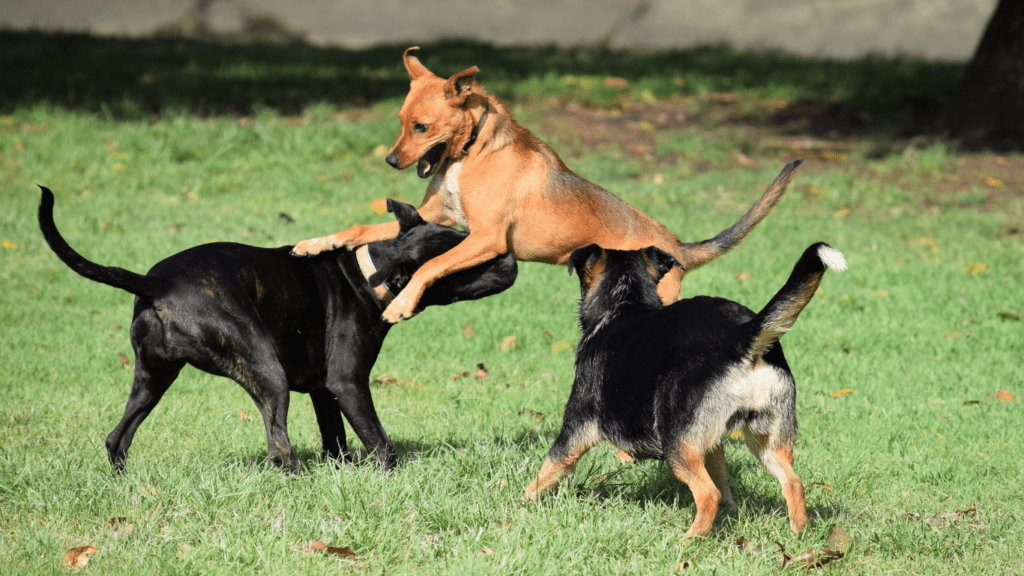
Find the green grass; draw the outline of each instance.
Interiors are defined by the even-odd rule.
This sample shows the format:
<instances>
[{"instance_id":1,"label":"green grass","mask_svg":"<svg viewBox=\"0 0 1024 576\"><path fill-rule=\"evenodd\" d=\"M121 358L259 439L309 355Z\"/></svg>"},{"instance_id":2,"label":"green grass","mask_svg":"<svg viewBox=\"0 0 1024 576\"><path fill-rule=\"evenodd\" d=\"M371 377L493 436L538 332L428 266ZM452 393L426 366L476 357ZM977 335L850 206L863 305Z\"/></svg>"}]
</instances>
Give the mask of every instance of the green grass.
<instances>
[{"instance_id":1,"label":"green grass","mask_svg":"<svg viewBox=\"0 0 1024 576\"><path fill-rule=\"evenodd\" d=\"M70 110L8 99L0 122L0 188L6 210L0 216L0 573L61 573L64 550L88 544L98 548L84 574L346 573L666 574L684 560L695 574L776 574L779 542L791 555L823 546L832 526L844 527L855 541L848 556L821 569L828 573L1015 573L1022 563L1024 431L1020 424L1024 260L1020 238L1003 232L1006 214L933 201L927 177L952 165L956 152L941 145L876 160L856 159L848 166L803 168L778 208L741 248L684 279L683 295L714 294L760 308L782 284L805 246L826 240L848 256L850 271L827 275L818 294L783 341L798 387L797 471L806 484L811 523L802 541L791 536L778 486L735 439L725 442L737 513L719 513L712 536L684 546L681 539L694 514L693 498L661 462L619 466L611 446L594 449L558 493L535 506L517 503L558 431L572 376L572 353L551 351L555 342L575 342L578 283L558 267L523 263L515 287L494 298L430 310L392 330L373 373L400 381L373 387L377 409L401 456L397 472L385 476L368 464L338 467L318 462L319 439L310 403L297 393L290 411L290 436L308 473L287 477L265 464L265 434L253 404L237 384L187 368L137 434L123 476L112 476L102 443L121 415L131 379L117 357L127 353L132 297L76 276L47 250L35 222L39 182L57 193L55 220L72 246L97 262L143 271L166 255L216 239L274 246L389 217L374 215L368 203L384 195L418 202L425 182L384 165L380 148L395 138L398 83L376 105L346 113L347 103L312 96L293 117L268 104L243 120L231 115L203 118L171 87L161 87L162 114L120 115L100 104L121 101L88 75L88 66L77 81L98 92ZM612 151L565 158L576 171L624 197L688 240L707 238L730 224L763 190L788 158L762 157L762 169L695 172L688 166L632 160ZM539 95L553 89L544 67L581 76L605 74L605 61L576 53L526 51L517 67ZM697 155L727 154L723 145L688 133L667 138L667 148ZM356 562L299 550L310 539L355 549ZM214 82L210 97L225 111L250 100ZM819 89L824 94L859 82L861 70L852 64ZM728 53L695 51L690 57L738 75ZM340 53L295 47L265 58L327 59ZM426 63L455 71L470 59L456 47ZM771 67L825 69L828 65L772 55ZM905 63L870 60L882 76L902 74ZM224 50L259 70L258 49ZM121 516L135 528L120 538L106 521ZM456 376L482 362L490 371L486 380ZM43 72L41 85L57 86L62 62ZM276 93L258 73L252 100ZM733 546L739 535L763 547L752 555ZM766 71L750 80L752 89L771 91ZM394 49L379 56L399 81ZM138 66L175 68L150 53ZM862 174L910 174L896 183ZM1006 404L992 396L1001 389L1019 398ZM185 55L214 58L187 43ZM507 336L517 337L517 349L500 350ZM613 57L606 73L627 73ZM307 82L282 82L284 93ZM529 119L531 98L519 96ZM976 515L954 515L977 504ZM99 48L80 59L105 57Z\"/></svg>"}]
</instances>

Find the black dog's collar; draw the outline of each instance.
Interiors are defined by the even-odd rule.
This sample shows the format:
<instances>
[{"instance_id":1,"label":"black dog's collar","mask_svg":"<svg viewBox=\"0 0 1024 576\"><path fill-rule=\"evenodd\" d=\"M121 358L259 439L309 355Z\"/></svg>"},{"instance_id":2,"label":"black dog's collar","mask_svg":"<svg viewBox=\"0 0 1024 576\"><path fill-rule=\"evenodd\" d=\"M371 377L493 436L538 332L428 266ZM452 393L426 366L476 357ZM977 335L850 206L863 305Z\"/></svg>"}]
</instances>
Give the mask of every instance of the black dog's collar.
<instances>
[{"instance_id":1,"label":"black dog's collar","mask_svg":"<svg viewBox=\"0 0 1024 576\"><path fill-rule=\"evenodd\" d=\"M364 277L368 280L377 270L369 254L367 245L363 245L356 249L355 253L359 267ZM387 305L395 298L385 282L381 284L373 288L377 296Z\"/></svg>"},{"instance_id":2,"label":"black dog's collar","mask_svg":"<svg viewBox=\"0 0 1024 576\"><path fill-rule=\"evenodd\" d=\"M463 153L468 153L469 150L475 143L480 132L489 115L489 103L485 101L485 107L480 119L473 129L469 140L463 149Z\"/></svg>"}]
</instances>

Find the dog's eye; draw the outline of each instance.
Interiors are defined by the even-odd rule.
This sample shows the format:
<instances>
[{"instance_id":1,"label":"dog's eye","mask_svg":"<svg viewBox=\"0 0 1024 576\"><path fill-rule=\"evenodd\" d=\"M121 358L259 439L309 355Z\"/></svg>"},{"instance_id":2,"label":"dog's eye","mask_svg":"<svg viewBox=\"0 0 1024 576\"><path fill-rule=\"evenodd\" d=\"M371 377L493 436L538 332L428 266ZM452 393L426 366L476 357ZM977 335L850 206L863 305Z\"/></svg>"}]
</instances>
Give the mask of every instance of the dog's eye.
<instances>
[{"instance_id":1,"label":"dog's eye","mask_svg":"<svg viewBox=\"0 0 1024 576\"><path fill-rule=\"evenodd\" d=\"M413 127L413 130L418 133L424 133L428 130L428 125L426 124L419 123L415 123Z\"/></svg>"}]
</instances>

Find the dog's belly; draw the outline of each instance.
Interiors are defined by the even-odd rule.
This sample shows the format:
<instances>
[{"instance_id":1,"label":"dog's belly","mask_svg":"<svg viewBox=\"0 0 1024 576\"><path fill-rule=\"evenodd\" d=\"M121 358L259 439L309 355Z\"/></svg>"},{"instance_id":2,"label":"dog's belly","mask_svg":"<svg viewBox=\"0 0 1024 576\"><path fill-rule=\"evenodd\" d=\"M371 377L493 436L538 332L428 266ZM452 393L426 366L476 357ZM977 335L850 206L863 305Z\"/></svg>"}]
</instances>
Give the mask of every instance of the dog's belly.
<instances>
[{"instance_id":1,"label":"dog's belly","mask_svg":"<svg viewBox=\"0 0 1024 576\"><path fill-rule=\"evenodd\" d=\"M438 192L439 196L442 200L443 207L446 214L450 219L458 224L466 231L470 231L467 219L463 211L461 200L461 191L458 180L461 167L461 161L452 163L443 173L439 173L434 177L440 180L438 188Z\"/></svg>"}]
</instances>

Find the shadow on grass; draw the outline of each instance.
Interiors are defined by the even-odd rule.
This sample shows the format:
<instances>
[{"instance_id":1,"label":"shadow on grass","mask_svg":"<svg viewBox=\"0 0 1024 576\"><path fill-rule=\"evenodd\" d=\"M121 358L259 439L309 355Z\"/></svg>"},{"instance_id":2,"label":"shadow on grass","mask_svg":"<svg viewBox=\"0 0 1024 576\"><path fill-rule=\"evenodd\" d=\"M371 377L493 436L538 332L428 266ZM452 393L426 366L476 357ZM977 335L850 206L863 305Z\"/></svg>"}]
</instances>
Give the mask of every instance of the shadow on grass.
<instances>
[{"instance_id":1,"label":"shadow on grass","mask_svg":"<svg viewBox=\"0 0 1024 576\"><path fill-rule=\"evenodd\" d=\"M179 39L132 40L84 35L0 31L0 64L5 71L5 89L0 95L0 114L43 103L74 110L103 113L115 118L147 118L175 110L204 116L226 114L248 115L269 108L286 115L300 114L307 106L323 103L339 107L361 106L406 95L409 80L400 59L404 44L356 50L305 45L226 45ZM582 105L617 106L629 101L731 91L754 92L763 97L841 103L838 114L865 112L880 131L893 113L926 124L958 82L963 65L896 58L869 57L854 61L808 59L778 52L735 51L722 46L676 51L601 51L590 49L504 48L468 41L448 41L422 46L421 59L439 75L449 75L473 65L481 67L480 82L499 97L510 100L572 101ZM625 79L626 83L602 82L608 75Z\"/></svg>"}]
</instances>

